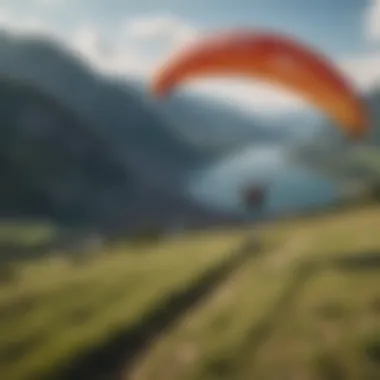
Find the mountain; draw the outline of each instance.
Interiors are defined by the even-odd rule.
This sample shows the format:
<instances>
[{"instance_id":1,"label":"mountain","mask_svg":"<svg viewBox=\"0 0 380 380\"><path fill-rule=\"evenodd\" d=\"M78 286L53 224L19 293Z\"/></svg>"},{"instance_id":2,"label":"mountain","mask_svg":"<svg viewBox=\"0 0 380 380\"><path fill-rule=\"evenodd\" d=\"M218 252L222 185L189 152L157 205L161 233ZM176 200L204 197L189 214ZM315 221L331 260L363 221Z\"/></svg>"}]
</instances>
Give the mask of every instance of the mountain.
<instances>
[{"instance_id":1,"label":"mountain","mask_svg":"<svg viewBox=\"0 0 380 380\"><path fill-rule=\"evenodd\" d=\"M369 117L371 121L371 128L370 132L368 136L365 140L369 145L380 145L380 85L369 94L366 101L367 101L369 112Z\"/></svg>"},{"instance_id":2,"label":"mountain","mask_svg":"<svg viewBox=\"0 0 380 380\"><path fill-rule=\"evenodd\" d=\"M129 162L133 163L133 169L145 176L147 181L158 183L163 190L177 185L187 170L192 170L208 160L208 155L188 145L172 134L165 122L156 112L145 105L140 95L136 90L91 71L85 62L51 41L34 38L11 37L3 33L0 37L0 74L33 84L55 97L63 104L67 106L94 128L101 137L112 143L115 154Z\"/></svg>"},{"instance_id":3,"label":"mountain","mask_svg":"<svg viewBox=\"0 0 380 380\"><path fill-rule=\"evenodd\" d=\"M344 183L351 180L359 182L372 182L373 179L380 178L379 166L380 152L380 89L375 89L367 95L364 99L367 105L368 115L370 123L370 129L368 134L359 141L354 142L347 138L344 132L330 123L322 123L319 128L319 133L314 140L310 140L307 144L299 145L293 152L294 161L303 163L303 164L341 181Z\"/></svg>"},{"instance_id":4,"label":"mountain","mask_svg":"<svg viewBox=\"0 0 380 380\"><path fill-rule=\"evenodd\" d=\"M1 137L0 170L2 181L0 196L0 213L2 217L11 216L41 216L50 217L64 223L86 223L113 218L118 209L127 206L131 193L133 176L124 163L113 155L112 148L96 136L87 125L80 120L77 116L50 96L35 88L6 78L0 78L0 131Z\"/></svg>"},{"instance_id":5,"label":"mountain","mask_svg":"<svg viewBox=\"0 0 380 380\"><path fill-rule=\"evenodd\" d=\"M176 137L160 116L146 105L138 92L134 89L94 73L82 61L51 41L31 38L18 38L2 33L0 37L0 75L8 80L2 80L2 95L4 99L1 116L4 151L2 161L7 178L14 172L18 174L18 184L9 180L8 190L4 190L4 205L15 190L25 192L13 204L25 204L18 212L24 213L28 207L70 223L76 222L101 224L105 228L133 229L152 225L164 228L179 220L188 225L203 225L232 219L227 216L210 211L187 198L183 191L183 180L189 172L207 163L210 155Z\"/></svg>"}]
</instances>

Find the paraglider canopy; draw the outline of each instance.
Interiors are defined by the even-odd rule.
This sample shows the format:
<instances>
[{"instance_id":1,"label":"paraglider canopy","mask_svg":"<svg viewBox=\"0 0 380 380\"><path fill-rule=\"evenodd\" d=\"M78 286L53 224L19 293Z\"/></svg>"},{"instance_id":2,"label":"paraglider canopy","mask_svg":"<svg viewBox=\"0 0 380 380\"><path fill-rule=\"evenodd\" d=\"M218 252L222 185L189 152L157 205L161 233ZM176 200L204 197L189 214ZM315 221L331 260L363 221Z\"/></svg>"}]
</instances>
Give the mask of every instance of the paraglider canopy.
<instances>
[{"instance_id":1,"label":"paraglider canopy","mask_svg":"<svg viewBox=\"0 0 380 380\"><path fill-rule=\"evenodd\" d=\"M259 77L290 90L303 98L316 107L323 111L345 131L348 136L356 138L364 135L368 129L364 104L349 82L334 64L313 49L292 38L269 32L244 29L219 33L203 38L176 54L163 65L153 79L153 92L159 96L164 96L180 84L198 77L233 76Z\"/></svg>"}]
</instances>

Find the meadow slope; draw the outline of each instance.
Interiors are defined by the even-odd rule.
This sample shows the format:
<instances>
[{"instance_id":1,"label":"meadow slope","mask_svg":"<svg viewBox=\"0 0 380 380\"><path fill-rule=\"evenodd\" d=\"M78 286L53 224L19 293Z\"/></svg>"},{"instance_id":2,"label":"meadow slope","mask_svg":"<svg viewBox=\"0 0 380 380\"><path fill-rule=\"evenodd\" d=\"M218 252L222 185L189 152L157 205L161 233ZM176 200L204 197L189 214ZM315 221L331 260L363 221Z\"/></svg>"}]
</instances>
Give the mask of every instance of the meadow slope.
<instances>
[{"instance_id":1,"label":"meadow slope","mask_svg":"<svg viewBox=\"0 0 380 380\"><path fill-rule=\"evenodd\" d=\"M218 232L205 234L197 233L180 238L168 239L159 244L125 244L106 251L89 258L85 261L71 261L64 257L56 257L18 264L15 277L0 284L0 378L16 380L35 378L39 379L64 367L76 357L95 347L100 346L119 331L134 323L147 311L169 294L181 288L186 288L201 274L208 271L220 262L227 259L244 237L244 232L238 231L228 235Z\"/></svg>"},{"instance_id":2,"label":"meadow slope","mask_svg":"<svg viewBox=\"0 0 380 380\"><path fill-rule=\"evenodd\" d=\"M153 343L151 349L136 361L133 370L124 373L124 379L138 380L185 379L191 380L230 379L255 379L259 380L280 379L324 380L329 379L374 380L380 376L380 237L379 233L380 211L379 206L368 206L334 214L269 224L262 228L260 235L265 244L274 247L257 260L253 260L238 271L198 307L192 310L162 338Z\"/></svg>"},{"instance_id":3,"label":"meadow slope","mask_svg":"<svg viewBox=\"0 0 380 380\"><path fill-rule=\"evenodd\" d=\"M380 233L380 206L369 205L331 214L283 221L237 230L224 230L189 234L144 244L124 243L77 262L57 257L18 264L16 275L0 284L0 378L16 380L57 378L60 372L65 380L96 378L99 368L112 379L151 380L186 379L190 380L237 379L331 379L376 380L380 372ZM139 339L128 343L141 345L133 355L126 351L126 343L111 346L128 329L140 328ZM105 351L112 348L111 357L126 355L124 366L117 365L112 372ZM165 323L149 318L149 314L166 315L172 307L176 310L175 315L166 317ZM235 256L245 250L250 254L238 265L231 266ZM64 371L74 363L75 370L70 376ZM89 374L91 362L96 370Z\"/></svg>"}]
</instances>

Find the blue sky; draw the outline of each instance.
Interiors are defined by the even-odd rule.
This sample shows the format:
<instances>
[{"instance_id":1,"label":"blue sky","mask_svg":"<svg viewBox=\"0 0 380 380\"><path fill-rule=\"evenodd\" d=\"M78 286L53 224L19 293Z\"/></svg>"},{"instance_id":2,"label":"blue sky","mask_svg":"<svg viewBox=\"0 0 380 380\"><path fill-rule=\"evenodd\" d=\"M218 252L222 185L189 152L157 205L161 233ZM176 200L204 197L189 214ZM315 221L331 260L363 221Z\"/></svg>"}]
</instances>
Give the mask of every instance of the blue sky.
<instances>
[{"instance_id":1,"label":"blue sky","mask_svg":"<svg viewBox=\"0 0 380 380\"><path fill-rule=\"evenodd\" d=\"M239 26L271 28L281 32L293 34L333 57L336 62L361 89L366 90L380 78L380 0L374 0L98 0L0 0L0 26L6 29L28 33L41 33L50 35L64 42L88 60L96 69L124 76L148 78L160 62L175 49L208 31ZM216 96L235 103L243 108L268 111L305 107L301 100L289 94L260 83L254 85L236 81L211 80L195 85L194 90L201 91L208 96Z\"/></svg>"}]
</instances>

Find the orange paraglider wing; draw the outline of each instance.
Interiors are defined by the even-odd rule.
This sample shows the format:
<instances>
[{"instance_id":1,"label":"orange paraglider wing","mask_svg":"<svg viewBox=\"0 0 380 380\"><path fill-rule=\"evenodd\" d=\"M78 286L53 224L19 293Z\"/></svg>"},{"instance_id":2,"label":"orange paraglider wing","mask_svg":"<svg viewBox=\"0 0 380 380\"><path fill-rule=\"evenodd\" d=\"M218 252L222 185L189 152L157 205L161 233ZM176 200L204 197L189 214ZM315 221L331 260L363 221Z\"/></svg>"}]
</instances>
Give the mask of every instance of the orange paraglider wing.
<instances>
[{"instance_id":1,"label":"orange paraglider wing","mask_svg":"<svg viewBox=\"0 0 380 380\"><path fill-rule=\"evenodd\" d=\"M303 97L316 107L324 111L333 120L343 127L348 135L352 137L358 137L363 135L367 129L365 110L361 100L354 90L335 66L320 54L292 39L275 34L243 30L220 34L200 40L171 59L163 66L154 79L153 92L161 97L183 82L199 77L213 77L222 75L259 77L281 86Z\"/></svg>"}]
</instances>

